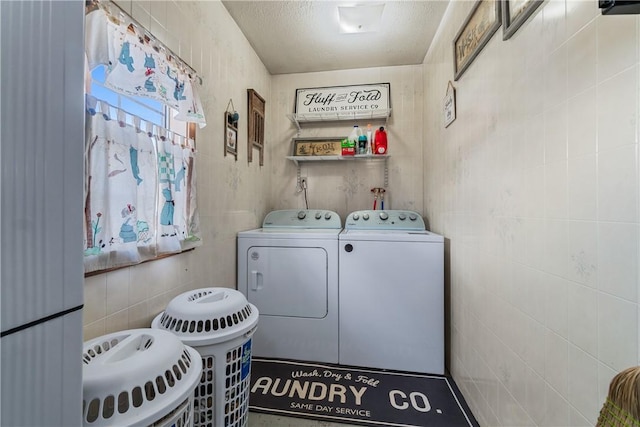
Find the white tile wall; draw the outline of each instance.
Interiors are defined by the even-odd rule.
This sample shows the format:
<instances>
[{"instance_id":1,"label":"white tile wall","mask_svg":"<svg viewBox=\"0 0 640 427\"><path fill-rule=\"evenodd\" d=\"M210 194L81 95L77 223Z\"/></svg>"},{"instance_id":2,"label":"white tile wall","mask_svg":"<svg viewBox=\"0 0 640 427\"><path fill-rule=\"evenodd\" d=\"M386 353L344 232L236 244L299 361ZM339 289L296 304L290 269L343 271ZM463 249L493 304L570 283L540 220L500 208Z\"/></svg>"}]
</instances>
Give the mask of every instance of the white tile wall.
<instances>
[{"instance_id":1,"label":"white tile wall","mask_svg":"<svg viewBox=\"0 0 640 427\"><path fill-rule=\"evenodd\" d=\"M637 108L638 72L637 67L630 67L608 79L602 80L597 89L598 102L597 106L598 140L598 153L615 148L636 143L637 117L633 110Z\"/></svg>"},{"instance_id":2,"label":"white tile wall","mask_svg":"<svg viewBox=\"0 0 640 427\"><path fill-rule=\"evenodd\" d=\"M425 59L425 210L435 231L444 234L449 242L447 260L450 267L450 308L452 321L450 367L482 425L594 426L612 378L619 370L639 364L640 190L638 141L640 110L640 16L601 16L595 1L549 0L506 42L498 31L457 83L457 120L445 130L440 117L442 94L453 74L451 43L473 2L451 2L435 41ZM489 277L505 277L509 286L486 284Z\"/></svg>"},{"instance_id":3,"label":"white tile wall","mask_svg":"<svg viewBox=\"0 0 640 427\"><path fill-rule=\"evenodd\" d=\"M375 83L390 83L392 115L387 122L373 121L372 126L386 126L389 142L388 179L389 185L385 194L385 209L413 209L422 213L423 184L422 143L423 90L422 65L281 75L272 76L272 92L274 101L268 105L273 131L273 141L269 148L269 154L273 160L270 165L271 175L271 190L269 194L269 208L276 209L305 208L304 193L296 191L296 167L294 163L284 158L292 153L292 138L317 136L346 138L355 124L366 128L367 122L339 122L315 124L311 123L303 124L300 133L286 115L293 112L296 89L340 85ZM372 187L384 187L384 163L379 161L359 162L308 162L301 165L301 175L307 177L309 208L336 210L343 220L347 214L355 210L372 208L373 202Z\"/></svg>"}]
</instances>

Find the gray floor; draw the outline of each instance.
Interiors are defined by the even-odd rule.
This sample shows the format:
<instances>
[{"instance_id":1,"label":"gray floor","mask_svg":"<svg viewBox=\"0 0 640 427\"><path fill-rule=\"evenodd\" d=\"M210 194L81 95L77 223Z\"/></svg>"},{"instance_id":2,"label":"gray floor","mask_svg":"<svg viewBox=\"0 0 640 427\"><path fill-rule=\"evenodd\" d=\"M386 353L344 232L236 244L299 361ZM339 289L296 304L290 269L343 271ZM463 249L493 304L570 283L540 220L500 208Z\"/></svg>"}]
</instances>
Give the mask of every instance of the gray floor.
<instances>
[{"instance_id":1,"label":"gray floor","mask_svg":"<svg viewBox=\"0 0 640 427\"><path fill-rule=\"evenodd\" d=\"M248 427L361 427L349 424L345 424L321 421L316 421L299 418L287 417L249 412L249 418Z\"/></svg>"}]
</instances>

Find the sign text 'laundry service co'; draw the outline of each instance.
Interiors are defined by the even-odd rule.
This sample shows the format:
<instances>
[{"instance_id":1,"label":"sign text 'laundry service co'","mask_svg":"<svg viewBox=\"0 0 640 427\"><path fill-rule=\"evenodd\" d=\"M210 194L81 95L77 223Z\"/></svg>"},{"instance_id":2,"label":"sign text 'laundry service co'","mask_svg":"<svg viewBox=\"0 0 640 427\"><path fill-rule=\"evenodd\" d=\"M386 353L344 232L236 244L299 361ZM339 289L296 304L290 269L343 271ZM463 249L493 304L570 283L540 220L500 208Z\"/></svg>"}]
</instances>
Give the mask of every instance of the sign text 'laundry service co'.
<instances>
[{"instance_id":1,"label":"sign text 'laundry service co'","mask_svg":"<svg viewBox=\"0 0 640 427\"><path fill-rule=\"evenodd\" d=\"M348 86L342 86L315 88L296 89L296 108L295 113L298 115L311 115L333 113L340 115L344 113L372 113L383 110L389 110L390 106L390 83L380 83L376 84L368 84Z\"/></svg>"}]
</instances>

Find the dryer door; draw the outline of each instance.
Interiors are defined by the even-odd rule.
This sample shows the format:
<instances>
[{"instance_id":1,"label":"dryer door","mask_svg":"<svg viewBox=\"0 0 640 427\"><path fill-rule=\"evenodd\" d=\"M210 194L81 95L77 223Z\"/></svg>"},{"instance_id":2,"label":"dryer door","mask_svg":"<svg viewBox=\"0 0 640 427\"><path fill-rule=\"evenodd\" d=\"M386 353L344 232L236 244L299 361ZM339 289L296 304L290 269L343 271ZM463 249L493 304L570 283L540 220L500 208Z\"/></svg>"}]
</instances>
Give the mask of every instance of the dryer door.
<instances>
[{"instance_id":1,"label":"dryer door","mask_svg":"<svg viewBox=\"0 0 640 427\"><path fill-rule=\"evenodd\" d=\"M328 299L327 291L328 285L327 275L328 267L328 256L324 248L312 247L273 247L253 246L248 249L247 272L248 289L247 299L259 309L261 316L282 316L293 317L322 318L327 315Z\"/></svg>"}]
</instances>

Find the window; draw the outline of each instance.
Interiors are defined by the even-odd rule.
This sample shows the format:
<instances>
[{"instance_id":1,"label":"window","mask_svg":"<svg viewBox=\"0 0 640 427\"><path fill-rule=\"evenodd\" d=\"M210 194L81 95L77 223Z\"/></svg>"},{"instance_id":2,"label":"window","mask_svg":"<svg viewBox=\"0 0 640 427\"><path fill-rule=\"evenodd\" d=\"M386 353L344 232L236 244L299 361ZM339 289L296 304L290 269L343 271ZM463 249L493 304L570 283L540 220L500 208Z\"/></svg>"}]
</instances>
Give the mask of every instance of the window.
<instances>
[{"instance_id":1,"label":"window","mask_svg":"<svg viewBox=\"0 0 640 427\"><path fill-rule=\"evenodd\" d=\"M195 133L195 127L189 133L187 123L174 119L178 111L153 99L140 96L128 96L120 94L105 86L105 65L100 65L91 72L91 95L100 100L104 101L113 106L128 113L127 118L127 124L134 125L132 116L137 116L143 120L165 128L174 132L180 135L194 139Z\"/></svg>"},{"instance_id":2,"label":"window","mask_svg":"<svg viewBox=\"0 0 640 427\"><path fill-rule=\"evenodd\" d=\"M133 23L121 12L116 16L103 10L102 6L87 15L88 39L86 45L88 64L92 66L90 92L87 98L87 122L85 166L85 274L133 265L189 249L201 245L196 200L195 173L195 121L204 126L204 115L193 84L192 71L187 72L182 62Z\"/></svg>"}]
</instances>

